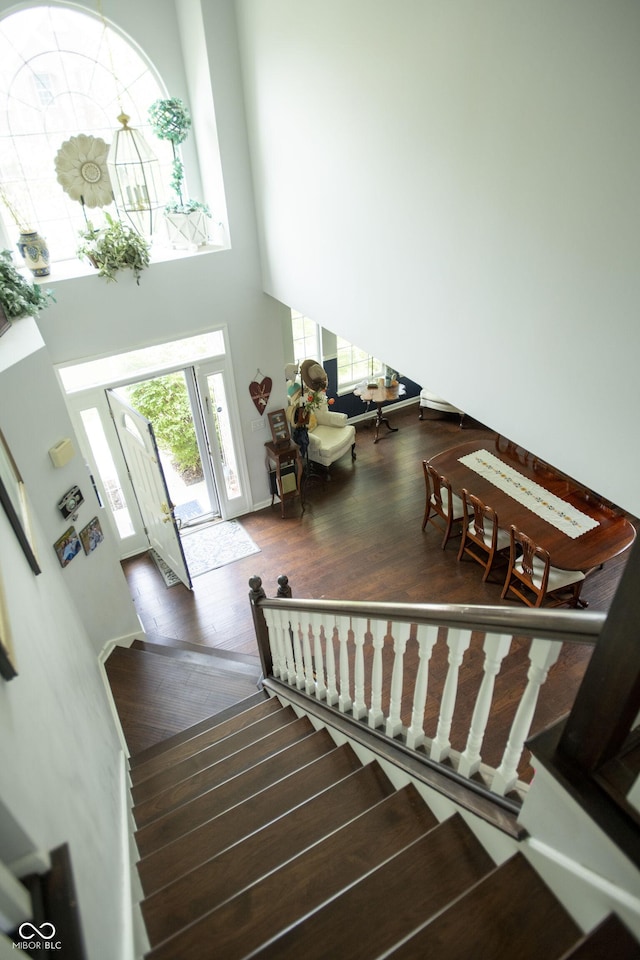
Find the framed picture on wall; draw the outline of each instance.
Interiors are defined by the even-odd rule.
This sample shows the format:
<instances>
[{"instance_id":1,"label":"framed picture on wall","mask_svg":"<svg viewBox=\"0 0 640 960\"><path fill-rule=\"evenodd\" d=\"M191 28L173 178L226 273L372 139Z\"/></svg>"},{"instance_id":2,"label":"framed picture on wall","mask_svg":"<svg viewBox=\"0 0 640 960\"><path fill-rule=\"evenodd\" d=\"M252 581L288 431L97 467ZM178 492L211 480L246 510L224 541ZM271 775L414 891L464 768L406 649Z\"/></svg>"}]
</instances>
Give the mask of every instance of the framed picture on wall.
<instances>
[{"instance_id":1,"label":"framed picture on wall","mask_svg":"<svg viewBox=\"0 0 640 960\"><path fill-rule=\"evenodd\" d=\"M0 579L0 676L6 680L10 680L17 676L17 670L15 664L8 614L3 589L2 581Z\"/></svg>"},{"instance_id":2,"label":"framed picture on wall","mask_svg":"<svg viewBox=\"0 0 640 960\"><path fill-rule=\"evenodd\" d=\"M0 501L33 572L38 575L41 571L36 557L35 544L31 529L26 491L22 478L1 430L0 431Z\"/></svg>"}]
</instances>

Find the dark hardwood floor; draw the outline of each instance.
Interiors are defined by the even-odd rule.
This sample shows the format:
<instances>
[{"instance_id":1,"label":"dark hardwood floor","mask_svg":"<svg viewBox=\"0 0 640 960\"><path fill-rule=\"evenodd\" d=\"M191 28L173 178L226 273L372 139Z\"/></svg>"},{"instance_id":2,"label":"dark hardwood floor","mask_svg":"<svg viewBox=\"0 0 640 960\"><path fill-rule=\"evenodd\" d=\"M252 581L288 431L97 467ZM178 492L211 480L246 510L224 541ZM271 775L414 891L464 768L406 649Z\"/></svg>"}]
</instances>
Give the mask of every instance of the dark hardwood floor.
<instances>
[{"instance_id":1,"label":"dark hardwood floor","mask_svg":"<svg viewBox=\"0 0 640 960\"><path fill-rule=\"evenodd\" d=\"M306 508L303 516L298 501L287 502L285 519L281 517L279 503L239 519L262 552L194 578L193 592L180 585L168 589L147 554L122 563L138 613L146 631L178 639L255 655L256 651L247 594L249 577L258 574L268 595L276 595L278 575L287 574L295 597L423 602L453 602L515 605L499 599L503 580L499 574L483 585L480 566L471 561L457 562L459 539L453 538L443 552L440 547L441 538L433 525L421 530L425 499L422 460L468 439L496 434L467 417L461 430L456 416L418 420L416 405L390 413L390 422L399 428L397 433L382 432L380 441L373 445L373 430L365 423L357 425L357 461L346 456L334 465L330 482L313 479L306 489ZM623 554L589 577L582 592L592 610L607 611L627 557Z\"/></svg>"},{"instance_id":2,"label":"dark hardwood floor","mask_svg":"<svg viewBox=\"0 0 640 960\"><path fill-rule=\"evenodd\" d=\"M480 566L472 561L457 562L459 538L453 538L443 552L440 533L430 524L424 533L421 528L425 499L422 460L454 445L478 437L494 438L494 432L467 418L461 430L457 417L427 413L421 422L415 405L388 414L398 433L382 432L380 442L373 444L373 428L364 422L357 427L357 461L347 456L334 465L330 482L314 478L307 486L304 516L297 501L288 502L283 520L279 503L241 518L241 522L262 552L194 578L193 592L180 585L166 588L159 572L146 554L122 563L138 613L147 633L203 646L246 659L257 655L248 596L250 576L259 575L269 596L276 594L278 575L287 574L295 597L420 602L516 605L500 599L504 573L499 569L491 582L482 583ZM541 729L568 711L591 653L583 646L568 646L552 669L536 714L534 729ZM497 682L494 702L496 722L504 732L516 708L510 695L510 680L527 674L526 650L515 644ZM626 560L622 555L588 577L582 593L591 610L608 611ZM446 671L445 653L436 654L430 669L431 684L442 682ZM478 684L483 660L474 642L464 662L478 665L468 689ZM474 697L456 710L456 724L467 730Z\"/></svg>"}]
</instances>

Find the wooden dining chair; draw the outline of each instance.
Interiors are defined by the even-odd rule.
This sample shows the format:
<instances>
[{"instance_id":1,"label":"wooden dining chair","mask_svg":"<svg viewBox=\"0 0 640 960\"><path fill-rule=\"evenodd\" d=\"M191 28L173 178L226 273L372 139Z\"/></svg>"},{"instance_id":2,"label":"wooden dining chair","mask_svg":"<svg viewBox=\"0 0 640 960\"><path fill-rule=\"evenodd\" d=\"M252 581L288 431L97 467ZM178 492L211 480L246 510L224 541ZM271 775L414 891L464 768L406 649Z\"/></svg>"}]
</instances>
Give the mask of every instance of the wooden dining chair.
<instances>
[{"instance_id":1,"label":"wooden dining chair","mask_svg":"<svg viewBox=\"0 0 640 960\"><path fill-rule=\"evenodd\" d=\"M424 531L428 522L440 529L444 529L442 547L443 551L452 533L454 523L463 522L463 507L462 502L458 496L452 492L450 482L425 460L423 466L426 489L426 503L422 527Z\"/></svg>"},{"instance_id":2,"label":"wooden dining chair","mask_svg":"<svg viewBox=\"0 0 640 960\"><path fill-rule=\"evenodd\" d=\"M530 607L569 605L573 607L585 607L589 604L580 598L585 575L582 571L566 570L551 566L549 553L512 525L510 529L510 550L508 570L501 596L503 600L510 592Z\"/></svg>"},{"instance_id":3,"label":"wooden dining chair","mask_svg":"<svg viewBox=\"0 0 640 960\"><path fill-rule=\"evenodd\" d=\"M499 528L498 519L495 510L464 488L462 491L463 517L462 538L457 559L461 561L465 553L485 568L482 579L485 583L495 561L501 554L506 561L505 553L510 549L510 534Z\"/></svg>"}]
</instances>

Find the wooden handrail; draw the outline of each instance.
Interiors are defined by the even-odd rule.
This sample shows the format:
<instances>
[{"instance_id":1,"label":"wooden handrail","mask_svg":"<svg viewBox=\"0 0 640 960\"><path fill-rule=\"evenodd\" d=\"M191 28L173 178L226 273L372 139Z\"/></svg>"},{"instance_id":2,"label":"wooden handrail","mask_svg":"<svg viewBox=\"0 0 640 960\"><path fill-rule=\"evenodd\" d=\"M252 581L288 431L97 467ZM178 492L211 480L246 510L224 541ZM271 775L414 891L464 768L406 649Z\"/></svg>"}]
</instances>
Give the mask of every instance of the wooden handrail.
<instances>
[{"instance_id":1,"label":"wooden handrail","mask_svg":"<svg viewBox=\"0 0 640 960\"><path fill-rule=\"evenodd\" d=\"M564 642L594 646L606 619L602 613L449 604L418 604L302 599L292 600L287 577L280 577L279 598L267 599L259 576L250 580L252 610L266 685L273 679L301 692L312 701L320 701L357 724L365 719L369 727L391 741L456 772L461 780L482 782L482 789L496 796L523 795L527 785L518 779L518 769L540 690ZM516 709L498 759L489 764L483 759L482 748L493 700L495 678L513 640L528 640L529 666ZM450 733L456 710L458 674L473 637L476 643L484 633L480 686L474 694L473 712L463 749L453 747ZM425 707L431 688L429 681L431 657L439 636L446 644L448 665L440 699L428 701L437 705L437 731L427 733ZM405 655L408 638L412 639L410 673L405 675ZM390 666L383 668L383 652L386 643ZM403 702L412 719L402 719Z\"/></svg>"},{"instance_id":2,"label":"wooden handrail","mask_svg":"<svg viewBox=\"0 0 640 960\"><path fill-rule=\"evenodd\" d=\"M488 605L454 604L419 604L311 599L266 598L260 577L253 577L249 582L252 588L250 600L268 609L289 608L296 611L301 607L310 612L365 618L369 617L411 623L421 623L459 628L506 632L526 637L531 636L568 642L596 644L607 616L600 612L586 611L531 609ZM261 594L254 594L254 586Z\"/></svg>"}]
</instances>

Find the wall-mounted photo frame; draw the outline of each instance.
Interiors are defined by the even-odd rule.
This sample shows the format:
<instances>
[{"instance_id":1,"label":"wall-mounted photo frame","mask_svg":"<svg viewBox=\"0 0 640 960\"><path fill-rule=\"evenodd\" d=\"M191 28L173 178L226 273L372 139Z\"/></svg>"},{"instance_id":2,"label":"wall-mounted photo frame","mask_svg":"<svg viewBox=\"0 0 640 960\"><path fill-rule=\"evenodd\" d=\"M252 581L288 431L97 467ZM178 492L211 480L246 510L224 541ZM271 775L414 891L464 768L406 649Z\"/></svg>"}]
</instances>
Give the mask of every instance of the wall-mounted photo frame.
<instances>
[{"instance_id":1,"label":"wall-mounted photo frame","mask_svg":"<svg viewBox=\"0 0 640 960\"><path fill-rule=\"evenodd\" d=\"M268 418L272 435L273 443L278 447L287 447L290 442L290 432L284 408L268 414Z\"/></svg>"},{"instance_id":2,"label":"wall-mounted photo frame","mask_svg":"<svg viewBox=\"0 0 640 960\"><path fill-rule=\"evenodd\" d=\"M0 431L0 502L6 514L34 574L41 572L36 555L35 544L31 530L26 491L22 478L1 430Z\"/></svg>"},{"instance_id":3,"label":"wall-mounted photo frame","mask_svg":"<svg viewBox=\"0 0 640 960\"><path fill-rule=\"evenodd\" d=\"M79 535L85 554L88 555L104 540L104 535L98 517L94 517L80 532Z\"/></svg>"},{"instance_id":4,"label":"wall-mounted photo frame","mask_svg":"<svg viewBox=\"0 0 640 960\"><path fill-rule=\"evenodd\" d=\"M9 621L3 588L2 580L0 578L0 676L5 680L10 680L17 676L17 672L14 655Z\"/></svg>"},{"instance_id":5,"label":"wall-mounted photo frame","mask_svg":"<svg viewBox=\"0 0 640 960\"><path fill-rule=\"evenodd\" d=\"M55 542L53 546L61 566L66 567L82 550L81 542L75 527L72 526L66 530L64 534Z\"/></svg>"}]
</instances>

